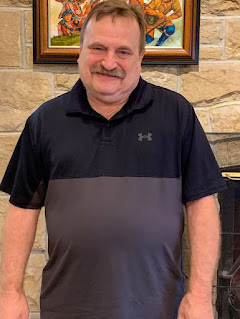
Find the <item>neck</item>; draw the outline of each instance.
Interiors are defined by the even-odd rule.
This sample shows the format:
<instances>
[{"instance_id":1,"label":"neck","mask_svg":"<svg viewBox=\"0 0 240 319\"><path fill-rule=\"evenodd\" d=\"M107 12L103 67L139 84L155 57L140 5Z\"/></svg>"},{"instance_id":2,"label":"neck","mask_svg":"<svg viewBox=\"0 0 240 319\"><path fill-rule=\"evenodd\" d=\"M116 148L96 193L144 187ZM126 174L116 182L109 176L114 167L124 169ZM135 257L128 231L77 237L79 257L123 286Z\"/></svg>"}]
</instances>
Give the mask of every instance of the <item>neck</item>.
<instances>
[{"instance_id":1,"label":"neck","mask_svg":"<svg viewBox=\"0 0 240 319\"><path fill-rule=\"evenodd\" d=\"M108 119L109 119L115 115L118 111L120 111L127 101L129 97L129 96L126 98L122 100L115 102L111 102L101 101L95 98L90 96L87 93L87 98L90 105L95 111L103 116Z\"/></svg>"}]
</instances>

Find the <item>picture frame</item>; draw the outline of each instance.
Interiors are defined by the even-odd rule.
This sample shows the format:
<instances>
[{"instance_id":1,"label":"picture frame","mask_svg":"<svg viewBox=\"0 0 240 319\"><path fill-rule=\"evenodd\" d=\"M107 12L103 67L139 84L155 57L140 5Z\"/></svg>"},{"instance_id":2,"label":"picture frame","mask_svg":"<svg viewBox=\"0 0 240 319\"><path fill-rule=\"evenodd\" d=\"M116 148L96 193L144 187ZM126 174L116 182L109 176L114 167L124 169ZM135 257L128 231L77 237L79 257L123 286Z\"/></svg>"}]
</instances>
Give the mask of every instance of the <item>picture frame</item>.
<instances>
[{"instance_id":1,"label":"picture frame","mask_svg":"<svg viewBox=\"0 0 240 319\"><path fill-rule=\"evenodd\" d=\"M176 15L172 9L165 17L169 17L169 15L174 15L174 19L166 25L159 24L161 18L155 17L151 8L155 9L152 3L155 0L140 0L144 3L144 7L147 12L145 14L148 24L149 36L151 33L150 41L153 39L151 43L146 45L146 52L144 56L142 64L148 64L152 65L161 64L198 64L199 58L199 35L200 13L200 0L161 0L166 3L171 3L180 2L181 6L181 13ZM61 10L66 3L72 4L75 3L83 3L83 0L79 1L73 0L33 0L33 62L37 64L45 63L56 64L66 64L77 63L77 59L79 52L79 45L74 45L58 41L74 41L79 44L79 31L78 26L74 24L74 33L69 36L61 35L61 29L65 22L64 18L70 11L71 21L72 24L81 20L73 20L74 17L78 18L69 6ZM167 35L167 40L160 46L156 45L162 38L163 33ZM165 31L174 30L174 34L170 35ZM58 28L58 34L56 33Z\"/></svg>"}]
</instances>

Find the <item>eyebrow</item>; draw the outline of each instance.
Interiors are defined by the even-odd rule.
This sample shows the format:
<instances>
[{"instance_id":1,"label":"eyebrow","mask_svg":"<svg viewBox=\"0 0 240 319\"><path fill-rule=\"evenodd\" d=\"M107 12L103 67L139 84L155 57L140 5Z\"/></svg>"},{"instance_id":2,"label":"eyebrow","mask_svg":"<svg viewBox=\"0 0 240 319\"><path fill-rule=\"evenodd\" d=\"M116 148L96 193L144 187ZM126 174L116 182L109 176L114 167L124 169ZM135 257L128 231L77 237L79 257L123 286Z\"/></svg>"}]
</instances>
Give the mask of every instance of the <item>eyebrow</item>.
<instances>
[{"instance_id":1,"label":"eyebrow","mask_svg":"<svg viewBox=\"0 0 240 319\"><path fill-rule=\"evenodd\" d=\"M122 46L117 49L119 50L126 50L132 52L132 49L130 47L126 46Z\"/></svg>"},{"instance_id":2,"label":"eyebrow","mask_svg":"<svg viewBox=\"0 0 240 319\"><path fill-rule=\"evenodd\" d=\"M98 41L94 42L88 45L89 49L90 48L94 46L100 46L105 48L107 47L100 42L96 42Z\"/></svg>"},{"instance_id":3,"label":"eyebrow","mask_svg":"<svg viewBox=\"0 0 240 319\"><path fill-rule=\"evenodd\" d=\"M96 41L97 42L94 42L88 45L88 48L92 48L94 46L99 46L105 48L107 48L105 45L100 42ZM132 53L132 49L128 46L123 45L123 46L118 47L117 50L126 50Z\"/></svg>"}]
</instances>

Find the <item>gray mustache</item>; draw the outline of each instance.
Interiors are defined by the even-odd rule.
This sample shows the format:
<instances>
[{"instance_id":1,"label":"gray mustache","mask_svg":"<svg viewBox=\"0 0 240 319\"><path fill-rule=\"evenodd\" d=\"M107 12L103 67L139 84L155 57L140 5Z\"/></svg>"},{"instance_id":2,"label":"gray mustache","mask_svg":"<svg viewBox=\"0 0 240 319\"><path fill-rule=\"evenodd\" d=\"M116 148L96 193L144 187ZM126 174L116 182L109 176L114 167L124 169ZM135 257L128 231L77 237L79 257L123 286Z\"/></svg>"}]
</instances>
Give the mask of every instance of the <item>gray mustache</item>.
<instances>
[{"instance_id":1,"label":"gray mustache","mask_svg":"<svg viewBox=\"0 0 240 319\"><path fill-rule=\"evenodd\" d=\"M98 73L111 76L118 77L122 79L125 78L126 73L122 70L117 70L115 69L111 70L107 70L102 66L92 66L90 69L91 73Z\"/></svg>"}]
</instances>

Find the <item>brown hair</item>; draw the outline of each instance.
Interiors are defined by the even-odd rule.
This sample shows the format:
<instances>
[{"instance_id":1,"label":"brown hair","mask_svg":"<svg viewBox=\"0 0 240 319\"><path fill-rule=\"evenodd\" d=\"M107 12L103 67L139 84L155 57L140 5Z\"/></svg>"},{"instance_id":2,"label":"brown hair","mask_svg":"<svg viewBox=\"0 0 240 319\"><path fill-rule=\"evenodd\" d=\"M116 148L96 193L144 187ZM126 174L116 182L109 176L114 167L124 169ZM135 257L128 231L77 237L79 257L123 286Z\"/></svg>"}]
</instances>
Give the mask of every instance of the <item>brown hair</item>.
<instances>
[{"instance_id":1,"label":"brown hair","mask_svg":"<svg viewBox=\"0 0 240 319\"><path fill-rule=\"evenodd\" d=\"M128 4L122 0L106 0L94 6L92 10L90 11L83 24L80 36L80 46L84 45L83 44L85 31L88 23L93 16L97 22L99 20L105 16L112 16L113 20L116 17L129 17L135 19L138 23L140 31L140 54L142 53L145 47L145 37L146 25L143 14L143 11L140 5L136 4Z\"/></svg>"}]
</instances>

